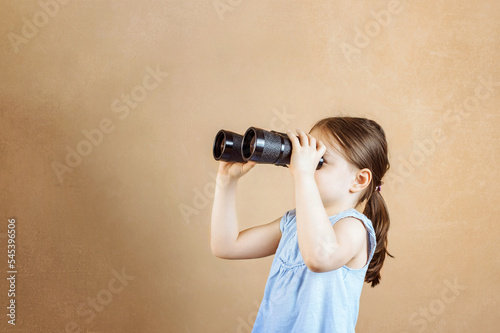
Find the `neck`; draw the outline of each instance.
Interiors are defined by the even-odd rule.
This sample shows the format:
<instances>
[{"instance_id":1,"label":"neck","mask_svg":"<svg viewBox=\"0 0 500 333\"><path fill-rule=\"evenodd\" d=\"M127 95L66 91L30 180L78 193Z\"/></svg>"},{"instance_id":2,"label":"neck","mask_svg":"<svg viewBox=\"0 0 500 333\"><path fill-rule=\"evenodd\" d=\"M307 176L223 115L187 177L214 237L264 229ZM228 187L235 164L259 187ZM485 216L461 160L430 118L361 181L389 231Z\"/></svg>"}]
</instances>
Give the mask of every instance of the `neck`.
<instances>
[{"instance_id":1,"label":"neck","mask_svg":"<svg viewBox=\"0 0 500 333\"><path fill-rule=\"evenodd\" d=\"M363 202L356 206L355 203L351 202L336 202L327 204L324 205L326 213L329 217L337 214L348 209L353 208L360 212L363 212L364 210L365 203Z\"/></svg>"},{"instance_id":2,"label":"neck","mask_svg":"<svg viewBox=\"0 0 500 333\"><path fill-rule=\"evenodd\" d=\"M325 205L325 210L328 216L330 217L336 215L341 212L351 208L355 208L351 205L331 205L327 207Z\"/></svg>"}]
</instances>

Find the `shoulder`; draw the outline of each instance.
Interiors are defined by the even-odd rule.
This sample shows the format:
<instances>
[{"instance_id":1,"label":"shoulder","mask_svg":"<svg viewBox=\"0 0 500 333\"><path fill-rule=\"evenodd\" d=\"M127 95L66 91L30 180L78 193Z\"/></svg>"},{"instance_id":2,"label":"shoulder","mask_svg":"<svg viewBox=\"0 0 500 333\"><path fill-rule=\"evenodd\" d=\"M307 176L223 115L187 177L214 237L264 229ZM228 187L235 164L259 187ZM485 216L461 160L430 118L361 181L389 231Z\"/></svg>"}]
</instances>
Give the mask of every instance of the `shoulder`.
<instances>
[{"instance_id":1,"label":"shoulder","mask_svg":"<svg viewBox=\"0 0 500 333\"><path fill-rule=\"evenodd\" d=\"M344 217L337 221L333 226L335 233L342 236L342 238L347 238L356 245L361 245L366 238L367 230L363 221L359 218L348 216L349 217Z\"/></svg>"},{"instance_id":2,"label":"shoulder","mask_svg":"<svg viewBox=\"0 0 500 333\"><path fill-rule=\"evenodd\" d=\"M289 210L284 214L284 218L288 221L293 220L296 216L296 209L294 208Z\"/></svg>"},{"instance_id":3,"label":"shoulder","mask_svg":"<svg viewBox=\"0 0 500 333\"><path fill-rule=\"evenodd\" d=\"M295 216L295 208L294 208L285 212L280 222L280 228L283 233Z\"/></svg>"}]
</instances>

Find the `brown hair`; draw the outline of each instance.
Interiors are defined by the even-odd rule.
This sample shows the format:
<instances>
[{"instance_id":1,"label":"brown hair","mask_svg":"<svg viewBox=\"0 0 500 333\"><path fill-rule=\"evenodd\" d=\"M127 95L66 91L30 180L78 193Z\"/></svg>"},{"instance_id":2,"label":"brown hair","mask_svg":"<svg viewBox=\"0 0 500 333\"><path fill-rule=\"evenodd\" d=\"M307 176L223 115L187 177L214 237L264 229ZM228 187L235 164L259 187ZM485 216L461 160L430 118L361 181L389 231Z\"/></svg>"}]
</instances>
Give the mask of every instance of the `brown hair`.
<instances>
[{"instance_id":1,"label":"brown hair","mask_svg":"<svg viewBox=\"0 0 500 333\"><path fill-rule=\"evenodd\" d=\"M380 191L375 190L383 183L382 178L390 166L387 151L387 144L384 131L379 124L372 120L364 118L343 116L337 117L327 117L317 122L311 129L324 130L333 137L342 150L340 153L352 164L360 169L367 168L372 171L372 180L358 201L357 205L367 200L363 213L367 217L372 221L376 236L377 245L365 277L365 282L371 283L374 288L380 281L381 277L380 273L385 259L386 254L394 258L387 250L388 241L387 237L390 224L390 219L387 207Z\"/></svg>"}]
</instances>

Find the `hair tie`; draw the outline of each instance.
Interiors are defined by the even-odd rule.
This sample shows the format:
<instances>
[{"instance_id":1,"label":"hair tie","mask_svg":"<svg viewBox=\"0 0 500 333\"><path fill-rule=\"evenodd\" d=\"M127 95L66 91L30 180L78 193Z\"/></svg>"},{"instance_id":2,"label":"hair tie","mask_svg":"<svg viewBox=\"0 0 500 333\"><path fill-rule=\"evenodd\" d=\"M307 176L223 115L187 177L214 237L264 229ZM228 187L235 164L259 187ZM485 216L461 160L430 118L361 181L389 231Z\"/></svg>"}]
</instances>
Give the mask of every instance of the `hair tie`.
<instances>
[{"instance_id":1,"label":"hair tie","mask_svg":"<svg viewBox=\"0 0 500 333\"><path fill-rule=\"evenodd\" d=\"M380 185L378 186L377 187L377 191L379 191L380 193L381 189L381 185Z\"/></svg>"},{"instance_id":2,"label":"hair tie","mask_svg":"<svg viewBox=\"0 0 500 333\"><path fill-rule=\"evenodd\" d=\"M381 190L381 185L385 182L381 181L380 183L381 184L377 186L376 189L379 193Z\"/></svg>"}]
</instances>

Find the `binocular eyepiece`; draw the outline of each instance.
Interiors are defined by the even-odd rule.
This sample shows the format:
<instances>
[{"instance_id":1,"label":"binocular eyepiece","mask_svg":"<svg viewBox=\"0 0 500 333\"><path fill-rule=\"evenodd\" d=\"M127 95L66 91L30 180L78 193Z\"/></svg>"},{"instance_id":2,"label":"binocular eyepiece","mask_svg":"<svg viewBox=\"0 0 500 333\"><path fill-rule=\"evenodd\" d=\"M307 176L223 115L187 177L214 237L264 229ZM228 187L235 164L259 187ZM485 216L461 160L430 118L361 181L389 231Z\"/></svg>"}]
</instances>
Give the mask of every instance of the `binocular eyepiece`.
<instances>
[{"instance_id":1,"label":"binocular eyepiece","mask_svg":"<svg viewBox=\"0 0 500 333\"><path fill-rule=\"evenodd\" d=\"M243 136L237 133L225 130L221 130L216 134L213 146L213 155L215 160L218 160L244 163L248 161L254 161L260 164L272 164L285 167L289 164L292 150L292 144L286 133L274 131L269 131L259 128L253 127L249 127L246 131ZM323 157L321 157L316 170L320 169L323 163Z\"/></svg>"}]
</instances>

